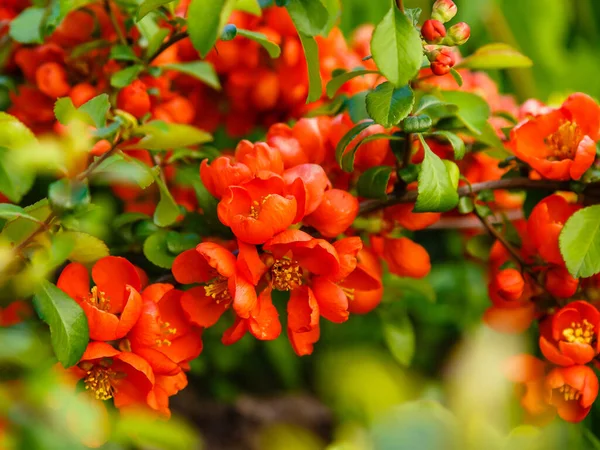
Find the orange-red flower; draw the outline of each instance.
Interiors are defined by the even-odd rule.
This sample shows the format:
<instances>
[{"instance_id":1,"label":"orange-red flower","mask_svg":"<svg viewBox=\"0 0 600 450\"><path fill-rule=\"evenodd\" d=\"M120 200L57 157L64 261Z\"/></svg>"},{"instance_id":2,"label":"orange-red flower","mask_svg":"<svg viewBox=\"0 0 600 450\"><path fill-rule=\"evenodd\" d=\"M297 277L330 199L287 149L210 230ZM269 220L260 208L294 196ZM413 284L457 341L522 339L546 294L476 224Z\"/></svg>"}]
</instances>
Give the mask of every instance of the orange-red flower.
<instances>
[{"instance_id":1,"label":"orange-red flower","mask_svg":"<svg viewBox=\"0 0 600 450\"><path fill-rule=\"evenodd\" d=\"M295 123L293 127L287 125L282 123L275 124L269 128L267 135L267 143L280 151L286 169L302 164L311 163L321 164L325 160L327 148L326 143L321 130L318 119L314 118L302 118Z\"/></svg>"},{"instance_id":2,"label":"orange-red flower","mask_svg":"<svg viewBox=\"0 0 600 450\"><path fill-rule=\"evenodd\" d=\"M374 279L380 282L379 288L367 290L356 289L350 302L348 310L352 313L361 314L365 314L369 312L379 305L383 296L383 285L381 279L383 272L382 266L379 259L375 253L370 249L364 247L357 253L357 267L366 272Z\"/></svg>"},{"instance_id":3,"label":"orange-red flower","mask_svg":"<svg viewBox=\"0 0 600 450\"><path fill-rule=\"evenodd\" d=\"M509 380L523 386L520 390L520 403L529 415L536 418L541 417L552 418L555 414L553 408L546 402L545 395L545 385L544 387L546 368L546 364L539 359L527 354L520 354L511 357L504 363L504 373Z\"/></svg>"},{"instance_id":4,"label":"orange-red flower","mask_svg":"<svg viewBox=\"0 0 600 450\"><path fill-rule=\"evenodd\" d=\"M261 171L269 171L281 175L283 172L283 162L280 151L270 146L264 142L258 142L254 144L247 140L243 140L238 143L235 152L235 157L238 162L246 165L251 171L253 175Z\"/></svg>"},{"instance_id":5,"label":"orange-red flower","mask_svg":"<svg viewBox=\"0 0 600 450\"><path fill-rule=\"evenodd\" d=\"M283 179L279 176L274 174L265 176L265 178L257 177L241 186L230 186L229 190L219 202L217 210L220 221L230 227L235 236L241 241L251 244L262 244L278 233L286 229L294 222L298 220L296 216L297 210L297 203L296 198L285 193L286 189Z\"/></svg>"},{"instance_id":6,"label":"orange-red flower","mask_svg":"<svg viewBox=\"0 0 600 450\"><path fill-rule=\"evenodd\" d=\"M287 333L292 347L297 355L302 356L311 354L314 348L314 344L319 340L320 334L319 320L320 314L318 304L311 289L307 286L302 286L291 292L287 307L288 316Z\"/></svg>"},{"instance_id":7,"label":"orange-red flower","mask_svg":"<svg viewBox=\"0 0 600 450\"><path fill-rule=\"evenodd\" d=\"M409 230L420 230L426 228L435 223L441 218L441 213L431 212L417 213L413 212L414 204L410 203L404 203L385 208L384 213L386 218L394 220L402 227Z\"/></svg>"},{"instance_id":8,"label":"orange-red flower","mask_svg":"<svg viewBox=\"0 0 600 450\"><path fill-rule=\"evenodd\" d=\"M568 366L588 363L597 355L600 349L600 342L598 338L600 323L600 312L592 305L584 301L574 301L561 309L541 325L541 333L539 344L543 354L550 362L563 366Z\"/></svg>"},{"instance_id":9,"label":"orange-red flower","mask_svg":"<svg viewBox=\"0 0 600 450\"><path fill-rule=\"evenodd\" d=\"M560 266L550 268L546 273L545 278L545 288L550 294L560 298L568 298L574 296L579 285L579 280L571 276L567 269Z\"/></svg>"},{"instance_id":10,"label":"orange-red flower","mask_svg":"<svg viewBox=\"0 0 600 450\"><path fill-rule=\"evenodd\" d=\"M249 317L251 311L256 305L257 299L254 285L241 273L236 271L236 257L228 250L218 244L210 242L203 242L194 249L183 252L175 260L172 267L173 275L178 282L185 284L202 283L203 286L194 287L184 292L181 301L181 305L193 324L203 327L208 327L217 322L220 317L232 304L236 314L244 318Z\"/></svg>"},{"instance_id":11,"label":"orange-red flower","mask_svg":"<svg viewBox=\"0 0 600 450\"><path fill-rule=\"evenodd\" d=\"M335 237L347 230L351 226L359 211L359 202L353 195L346 191L339 189L330 189L324 193L323 199L313 213L307 216L303 219L304 223L315 228L325 237Z\"/></svg>"},{"instance_id":12,"label":"orange-red flower","mask_svg":"<svg viewBox=\"0 0 600 450\"><path fill-rule=\"evenodd\" d=\"M591 368L581 365L566 367L559 367L552 370L546 377L545 383L546 393L546 401L556 407L558 415L563 419L570 422L578 422L584 419L590 410L593 403L597 397L599 384L597 376Z\"/></svg>"},{"instance_id":13,"label":"orange-red flower","mask_svg":"<svg viewBox=\"0 0 600 450\"><path fill-rule=\"evenodd\" d=\"M526 162L544 178L559 180L579 179L592 164L596 154L596 142L600 136L600 108L592 98L582 93L576 93L567 98L561 107L545 114L541 114L520 124L512 130L510 146L516 156Z\"/></svg>"},{"instance_id":14,"label":"orange-red flower","mask_svg":"<svg viewBox=\"0 0 600 450\"><path fill-rule=\"evenodd\" d=\"M118 408L140 405L146 405L147 397L154 385L155 378L151 368L144 358L129 352L122 352L103 342L96 342L92 341L88 345L78 365L69 370L79 379L84 379L85 387L99 400L107 400L114 397L114 404Z\"/></svg>"},{"instance_id":15,"label":"orange-red flower","mask_svg":"<svg viewBox=\"0 0 600 450\"><path fill-rule=\"evenodd\" d=\"M397 238L391 238L386 237L372 239L375 251L380 254L387 264L390 272L399 276L403 276L415 278L421 278L427 275L431 269L431 265L429 255L425 249L420 245L405 237Z\"/></svg>"},{"instance_id":16,"label":"orange-red flower","mask_svg":"<svg viewBox=\"0 0 600 450\"><path fill-rule=\"evenodd\" d=\"M287 186L288 190L297 200L297 217L301 218L314 212L323 200L325 191L331 187L331 183L327 175L322 167L316 164L301 164L286 170L283 174L283 178Z\"/></svg>"},{"instance_id":17,"label":"orange-red flower","mask_svg":"<svg viewBox=\"0 0 600 450\"><path fill-rule=\"evenodd\" d=\"M535 317L535 306L533 302L526 302L512 308L492 306L486 310L483 316L483 321L491 328L499 332L506 333L522 333L530 327Z\"/></svg>"},{"instance_id":18,"label":"orange-red flower","mask_svg":"<svg viewBox=\"0 0 600 450\"><path fill-rule=\"evenodd\" d=\"M0 327L9 327L15 325L32 316L33 315L33 311L31 307L27 302L20 300L14 301L4 308L0 308Z\"/></svg>"},{"instance_id":19,"label":"orange-red flower","mask_svg":"<svg viewBox=\"0 0 600 450\"><path fill-rule=\"evenodd\" d=\"M64 268L57 282L57 286L77 302L83 309L88 319L90 338L96 340L110 341L122 338L130 331L140 316L142 308L142 298L138 291L142 289L139 275L134 265L122 257L107 256L97 261L91 271L91 276L95 286L90 289L90 277L87 268L79 263L71 263Z\"/></svg>"},{"instance_id":20,"label":"orange-red flower","mask_svg":"<svg viewBox=\"0 0 600 450\"><path fill-rule=\"evenodd\" d=\"M171 415L171 412L169 408L169 397L174 395L187 386L188 382L186 374L183 372L179 372L178 374L170 376L166 375L155 375L155 382L153 390L148 394L147 401L148 405L154 410L158 412L161 416L168 419Z\"/></svg>"},{"instance_id":21,"label":"orange-red flower","mask_svg":"<svg viewBox=\"0 0 600 450\"><path fill-rule=\"evenodd\" d=\"M209 164L207 159L202 161L200 169L200 175L206 189L215 197L219 199L228 192L229 187L242 184L250 180L253 175L249 167L239 162L233 162L230 157L222 156L215 159Z\"/></svg>"},{"instance_id":22,"label":"orange-red flower","mask_svg":"<svg viewBox=\"0 0 600 450\"><path fill-rule=\"evenodd\" d=\"M527 224L528 234L533 245L541 257L548 262L564 266L564 261L560 252L558 237L565 223L581 206L569 203L565 198L557 194L553 194L539 202L534 208L528 220Z\"/></svg>"},{"instance_id":23,"label":"orange-red flower","mask_svg":"<svg viewBox=\"0 0 600 450\"><path fill-rule=\"evenodd\" d=\"M141 316L135 325L128 334L125 345L131 351L147 360L151 366L155 374L169 376L175 375L181 371L180 367L198 356L202 350L202 342L199 330L192 329L181 305L183 292L175 289L170 284L154 284L147 287L143 292L143 307Z\"/></svg>"}]
</instances>

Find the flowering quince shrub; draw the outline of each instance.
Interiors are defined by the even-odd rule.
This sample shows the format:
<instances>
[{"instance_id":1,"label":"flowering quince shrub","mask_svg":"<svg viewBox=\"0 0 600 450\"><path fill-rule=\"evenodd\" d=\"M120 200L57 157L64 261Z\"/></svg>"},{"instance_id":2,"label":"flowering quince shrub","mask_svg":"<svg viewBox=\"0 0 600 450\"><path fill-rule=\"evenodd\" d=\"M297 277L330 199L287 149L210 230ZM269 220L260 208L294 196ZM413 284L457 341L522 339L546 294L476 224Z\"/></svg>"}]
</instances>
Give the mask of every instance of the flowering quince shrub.
<instances>
[{"instance_id":1,"label":"flowering quince shrub","mask_svg":"<svg viewBox=\"0 0 600 450\"><path fill-rule=\"evenodd\" d=\"M532 98L521 105L503 94L482 70L529 66L530 60L503 43L488 44L466 57L458 50L469 38L469 25L454 20L458 7L450 0L437 0L427 21L398 1L375 27L360 27L348 41L335 26L340 10L335 1L295 0L256 3L228 1L50 1L48 6L25 0L12 0L0 5L3 82L10 91L10 105L0 115L0 215L3 225L0 235L0 325L7 328L38 317L47 324L56 362L53 370L94 401L107 401L124 415L139 408L159 418L170 418L169 399L187 386L190 364L202 355L204 330L226 322L222 343L230 346L246 335L265 342L285 334L297 356L310 355L318 344L323 320L341 324L351 315L368 313L380 305L388 280L424 279L431 270L430 256L413 233L452 220L474 219L477 225L465 235L467 252L488 265L490 304L482 320L499 333L535 333L536 355L516 355L506 362L506 376L520 387L520 401L528 419L540 422L557 415L569 422L583 421L597 397L600 320L600 191L597 143L600 138L600 105L584 93L571 93L560 106L547 106ZM414 352L414 331L408 316L392 317L380 311L388 345L399 362L408 365ZM107 196L119 213L107 224L98 207Z\"/></svg>"}]
</instances>

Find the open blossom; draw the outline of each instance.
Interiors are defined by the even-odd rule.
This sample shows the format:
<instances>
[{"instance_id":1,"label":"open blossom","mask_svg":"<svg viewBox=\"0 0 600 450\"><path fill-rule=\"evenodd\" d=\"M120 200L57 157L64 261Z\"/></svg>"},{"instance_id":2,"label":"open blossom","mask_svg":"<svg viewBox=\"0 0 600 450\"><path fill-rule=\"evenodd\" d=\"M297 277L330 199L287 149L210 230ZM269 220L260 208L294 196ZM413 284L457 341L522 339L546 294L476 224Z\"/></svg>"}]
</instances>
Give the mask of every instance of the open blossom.
<instances>
[{"instance_id":1,"label":"open blossom","mask_svg":"<svg viewBox=\"0 0 600 450\"><path fill-rule=\"evenodd\" d=\"M91 277L96 285L90 288L90 275L87 268L79 263L71 263L64 268L57 282L57 286L65 292L81 306L87 317L91 339L106 341L114 340L124 337L136 323L142 311L141 284L140 277L134 265L125 259L120 257L107 256L97 261L92 268Z\"/></svg>"},{"instance_id":2,"label":"open blossom","mask_svg":"<svg viewBox=\"0 0 600 450\"><path fill-rule=\"evenodd\" d=\"M516 156L526 162L544 178L559 180L579 179L587 169L591 167L596 155L596 143L600 137L600 106L591 98L585 94L577 93L570 96L560 108L537 116L523 122L512 130L510 147Z\"/></svg>"},{"instance_id":3,"label":"open blossom","mask_svg":"<svg viewBox=\"0 0 600 450\"><path fill-rule=\"evenodd\" d=\"M578 422L584 419L589 412L593 403L597 399L599 385L598 378L592 369L587 366L579 365L575 365L567 367L558 367L549 372L546 377L545 386L546 401L554 406L559 416L563 419L570 422Z\"/></svg>"}]
</instances>

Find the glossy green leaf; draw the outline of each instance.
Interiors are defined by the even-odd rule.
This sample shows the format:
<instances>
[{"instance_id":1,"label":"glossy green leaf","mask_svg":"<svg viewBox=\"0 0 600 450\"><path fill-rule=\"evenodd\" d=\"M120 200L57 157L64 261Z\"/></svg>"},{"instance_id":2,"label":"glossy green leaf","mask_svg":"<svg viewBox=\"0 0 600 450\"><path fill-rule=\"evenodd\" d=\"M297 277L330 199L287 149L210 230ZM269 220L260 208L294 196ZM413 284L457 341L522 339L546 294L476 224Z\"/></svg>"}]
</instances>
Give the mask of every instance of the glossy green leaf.
<instances>
[{"instance_id":1,"label":"glossy green leaf","mask_svg":"<svg viewBox=\"0 0 600 450\"><path fill-rule=\"evenodd\" d=\"M45 321L50 327L52 346L59 362L66 368L70 367L78 363L86 348L89 340L89 331L86 317L81 307L69 296L53 284L44 280L36 291L33 301L36 310L41 319Z\"/></svg>"},{"instance_id":2,"label":"glossy green leaf","mask_svg":"<svg viewBox=\"0 0 600 450\"><path fill-rule=\"evenodd\" d=\"M21 12L19 15L10 22L9 34L11 38L18 42L26 44L31 44L35 43L39 44L43 42L42 31L42 26L46 12L45 8L37 7L29 7Z\"/></svg>"},{"instance_id":3,"label":"glossy green leaf","mask_svg":"<svg viewBox=\"0 0 600 450\"><path fill-rule=\"evenodd\" d=\"M595 205L587 207L576 212L567 220L559 236L560 251L565 261L567 268L572 276L576 278L585 278L590 277L600 272L600 205Z\"/></svg>"},{"instance_id":4,"label":"glossy green leaf","mask_svg":"<svg viewBox=\"0 0 600 450\"><path fill-rule=\"evenodd\" d=\"M258 0L238 0L234 8L239 11L243 11L254 15L260 17L262 14L261 6Z\"/></svg>"},{"instance_id":5,"label":"glossy green leaf","mask_svg":"<svg viewBox=\"0 0 600 450\"><path fill-rule=\"evenodd\" d=\"M39 229L39 224L28 219L18 218L7 223L0 234L0 239L5 239L15 244L19 244L29 237L33 233ZM51 210L47 199L43 199L24 208L25 212L39 221L44 223L51 214Z\"/></svg>"},{"instance_id":6,"label":"glossy green leaf","mask_svg":"<svg viewBox=\"0 0 600 450\"><path fill-rule=\"evenodd\" d=\"M456 70L457 69L452 68L450 70L450 75L452 76L459 87L462 87L464 82L462 75Z\"/></svg>"},{"instance_id":7,"label":"glossy green leaf","mask_svg":"<svg viewBox=\"0 0 600 450\"><path fill-rule=\"evenodd\" d=\"M286 6L287 10L299 33L312 37L321 34L325 29L328 23L329 13L327 9L321 0L289 0Z\"/></svg>"},{"instance_id":8,"label":"glossy green leaf","mask_svg":"<svg viewBox=\"0 0 600 450\"><path fill-rule=\"evenodd\" d=\"M351 71L345 72L333 77L327 84L326 89L326 93L329 98L333 98L335 94L345 83L354 78L365 75L379 73L374 70L360 69L356 69Z\"/></svg>"},{"instance_id":9,"label":"glossy green leaf","mask_svg":"<svg viewBox=\"0 0 600 450\"><path fill-rule=\"evenodd\" d=\"M390 166L375 166L377 167L372 167L365 171L359 178L357 184L357 191L359 196L369 198L375 198L385 200L387 197L386 191L393 168Z\"/></svg>"},{"instance_id":10,"label":"glossy green leaf","mask_svg":"<svg viewBox=\"0 0 600 450\"><path fill-rule=\"evenodd\" d=\"M418 195L414 210L416 212L446 212L451 210L457 205L459 197L453 182L444 163L429 147L421 135L419 135L424 151L424 157L418 179Z\"/></svg>"},{"instance_id":11,"label":"glossy green leaf","mask_svg":"<svg viewBox=\"0 0 600 450\"><path fill-rule=\"evenodd\" d=\"M0 147L0 192L4 195L11 201L16 203L20 202L25 194L30 190L33 185L34 179L34 173L27 170L22 170L20 166L15 160L10 149ZM0 120L0 128L4 125ZM0 130L0 135L3 133Z\"/></svg>"},{"instance_id":12,"label":"glossy green leaf","mask_svg":"<svg viewBox=\"0 0 600 450\"><path fill-rule=\"evenodd\" d=\"M299 37L301 41L307 64L308 77L309 83L309 89L306 103L308 103L319 100L322 94L322 82L320 72L320 66L318 46L314 38L299 32Z\"/></svg>"},{"instance_id":13,"label":"glossy green leaf","mask_svg":"<svg viewBox=\"0 0 600 450\"><path fill-rule=\"evenodd\" d=\"M86 182L64 178L51 183L48 189L48 197L53 211L60 213L74 210L90 203L91 200L89 188Z\"/></svg>"},{"instance_id":14,"label":"glossy green leaf","mask_svg":"<svg viewBox=\"0 0 600 450\"><path fill-rule=\"evenodd\" d=\"M108 247L101 239L86 233L74 231L69 231L60 234L63 236L67 236L73 241L74 245L68 256L69 260L85 264L92 263L110 254Z\"/></svg>"},{"instance_id":15,"label":"glossy green leaf","mask_svg":"<svg viewBox=\"0 0 600 450\"><path fill-rule=\"evenodd\" d=\"M101 128L105 126L106 122L106 118L110 107L110 103L108 94L101 94L91 99L79 107L78 110L88 115L92 119L93 123L97 128Z\"/></svg>"},{"instance_id":16,"label":"glossy green leaf","mask_svg":"<svg viewBox=\"0 0 600 450\"><path fill-rule=\"evenodd\" d=\"M369 92L366 97L366 108L369 115L374 121L388 128L396 125L409 114L412 109L415 98L412 89L407 85L400 88L396 88L389 82L384 82L376 87L373 91Z\"/></svg>"},{"instance_id":17,"label":"glossy green leaf","mask_svg":"<svg viewBox=\"0 0 600 450\"><path fill-rule=\"evenodd\" d=\"M261 33L237 28L237 34L252 40L258 43L267 50L268 53L271 58L278 58L281 53L280 46L269 40L265 34Z\"/></svg>"},{"instance_id":18,"label":"glossy green leaf","mask_svg":"<svg viewBox=\"0 0 600 450\"><path fill-rule=\"evenodd\" d=\"M476 94L460 91L443 91L443 99L448 102L458 106L457 116L468 129L477 135L481 134L490 116L490 108L488 104L483 98Z\"/></svg>"},{"instance_id":19,"label":"glossy green leaf","mask_svg":"<svg viewBox=\"0 0 600 450\"><path fill-rule=\"evenodd\" d=\"M125 158L120 154L113 154L102 162L93 172L94 179L98 178L111 183L123 183L127 184L136 183L140 188L145 189L154 182L154 177L151 168L136 158Z\"/></svg>"},{"instance_id":20,"label":"glossy green leaf","mask_svg":"<svg viewBox=\"0 0 600 450\"><path fill-rule=\"evenodd\" d=\"M454 133L447 131L442 130L431 133L430 136L441 138L449 143L452 147L454 152L454 156L456 160L460 160L464 157L466 150L465 144L463 140Z\"/></svg>"},{"instance_id":21,"label":"glossy green leaf","mask_svg":"<svg viewBox=\"0 0 600 450\"><path fill-rule=\"evenodd\" d=\"M183 147L200 144L212 141L212 137L209 133L190 125L162 122L164 121L155 120L138 127L135 131L136 133L144 136L134 147L154 150L164 150L172 148Z\"/></svg>"},{"instance_id":22,"label":"glossy green leaf","mask_svg":"<svg viewBox=\"0 0 600 450\"><path fill-rule=\"evenodd\" d=\"M344 158L347 158L347 153L346 149L351 142L364 130L375 123L371 120L367 120L356 125L347 132L338 143L336 150L336 160L342 169L349 172L353 171L353 156L350 166L347 164L351 162L348 159L344 165ZM356 150L356 146L354 152L354 154Z\"/></svg>"},{"instance_id":23,"label":"glossy green leaf","mask_svg":"<svg viewBox=\"0 0 600 450\"><path fill-rule=\"evenodd\" d=\"M20 218L28 220L39 223L38 219L30 215L21 207L17 205L10 204L4 203L0 203L0 218L8 220L8 221Z\"/></svg>"},{"instance_id":24,"label":"glossy green leaf","mask_svg":"<svg viewBox=\"0 0 600 450\"><path fill-rule=\"evenodd\" d=\"M154 56L159 49L162 44L165 40L166 37L170 34L170 30L165 28L159 28L151 37L148 41L145 53L147 57ZM146 20L147 18L142 19Z\"/></svg>"},{"instance_id":25,"label":"glossy green leaf","mask_svg":"<svg viewBox=\"0 0 600 450\"><path fill-rule=\"evenodd\" d=\"M144 69L144 66L140 64L137 64L121 70L113 74L110 79L110 83L112 87L119 88L123 88L131 84L138 76Z\"/></svg>"},{"instance_id":26,"label":"glossy green leaf","mask_svg":"<svg viewBox=\"0 0 600 450\"><path fill-rule=\"evenodd\" d=\"M421 37L409 18L396 7L392 7L382 20L375 28L371 42L371 50L373 58L379 70L394 86L399 87L406 85L419 71L423 56Z\"/></svg>"},{"instance_id":27,"label":"glossy green leaf","mask_svg":"<svg viewBox=\"0 0 600 450\"><path fill-rule=\"evenodd\" d=\"M166 238L166 244L168 249L170 253L177 255L185 251L196 247L201 241L200 235L193 233L180 233L173 231L168 231Z\"/></svg>"},{"instance_id":28,"label":"glossy green leaf","mask_svg":"<svg viewBox=\"0 0 600 450\"><path fill-rule=\"evenodd\" d=\"M523 55L509 45L502 43L493 43L482 46L469 56L461 60L456 68L467 68L475 70L505 69L512 68L525 68L530 67L534 64L529 58Z\"/></svg>"},{"instance_id":29,"label":"glossy green leaf","mask_svg":"<svg viewBox=\"0 0 600 450\"><path fill-rule=\"evenodd\" d=\"M212 64L208 62L200 61L192 61L194 62L166 64L161 66L161 69L166 70L172 70L187 74L203 82L209 86L217 90L222 89L217 75Z\"/></svg>"},{"instance_id":30,"label":"glossy green leaf","mask_svg":"<svg viewBox=\"0 0 600 450\"><path fill-rule=\"evenodd\" d=\"M432 127L433 123L431 117L425 114L420 114L406 117L402 122L401 125L402 130L406 133L422 133L428 131Z\"/></svg>"},{"instance_id":31,"label":"glossy green leaf","mask_svg":"<svg viewBox=\"0 0 600 450\"><path fill-rule=\"evenodd\" d=\"M137 61L139 59L131 47L124 45L116 45L111 48L109 58L120 61Z\"/></svg>"},{"instance_id":32,"label":"glossy green leaf","mask_svg":"<svg viewBox=\"0 0 600 450\"><path fill-rule=\"evenodd\" d=\"M160 199L157 205L153 216L153 220L156 225L160 227L166 227L174 223L181 213L180 208L172 196L168 188L163 180L159 175L160 171L158 170L154 172L155 174L155 181L159 189L160 195Z\"/></svg>"},{"instance_id":33,"label":"glossy green leaf","mask_svg":"<svg viewBox=\"0 0 600 450\"><path fill-rule=\"evenodd\" d=\"M160 7L169 3L173 2L175 0L144 0L140 5L136 13L136 20L139 21L149 13Z\"/></svg>"},{"instance_id":34,"label":"glossy green leaf","mask_svg":"<svg viewBox=\"0 0 600 450\"><path fill-rule=\"evenodd\" d=\"M170 269L176 256L175 254L170 253L167 244L167 236L168 232L165 230L160 230L150 235L144 242L143 247L143 252L147 259L153 264L166 269Z\"/></svg>"},{"instance_id":35,"label":"glossy green leaf","mask_svg":"<svg viewBox=\"0 0 600 450\"><path fill-rule=\"evenodd\" d=\"M351 119L353 123L358 123L364 120L371 120L368 113L366 109L366 96L368 93L368 91L362 91L352 96L345 101L345 106Z\"/></svg>"},{"instance_id":36,"label":"glossy green leaf","mask_svg":"<svg viewBox=\"0 0 600 450\"><path fill-rule=\"evenodd\" d=\"M192 43L194 47L200 54L202 58L213 48L236 3L236 0L223 0L219 1L209 0L191 0L188 9L187 17L188 19L188 32Z\"/></svg>"},{"instance_id":37,"label":"glossy green leaf","mask_svg":"<svg viewBox=\"0 0 600 450\"><path fill-rule=\"evenodd\" d=\"M37 139L32 131L15 117L4 112L0 112L0 147L3 147L7 149L18 149L36 143Z\"/></svg>"},{"instance_id":38,"label":"glossy green leaf","mask_svg":"<svg viewBox=\"0 0 600 450\"><path fill-rule=\"evenodd\" d=\"M438 98L432 95L424 95L419 101L414 112L415 115L421 114L425 114L429 116L433 119L441 119L441 118L454 116L458 110L458 106L448 102L444 102Z\"/></svg>"}]
</instances>

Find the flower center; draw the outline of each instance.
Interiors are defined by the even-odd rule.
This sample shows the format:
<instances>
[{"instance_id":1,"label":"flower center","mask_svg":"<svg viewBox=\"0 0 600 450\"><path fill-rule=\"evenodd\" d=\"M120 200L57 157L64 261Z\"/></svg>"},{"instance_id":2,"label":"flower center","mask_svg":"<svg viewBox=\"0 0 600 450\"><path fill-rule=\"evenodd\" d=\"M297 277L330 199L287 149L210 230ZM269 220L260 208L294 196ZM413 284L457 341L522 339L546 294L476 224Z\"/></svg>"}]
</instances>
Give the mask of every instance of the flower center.
<instances>
[{"instance_id":1,"label":"flower center","mask_svg":"<svg viewBox=\"0 0 600 450\"><path fill-rule=\"evenodd\" d=\"M114 389L110 381L115 377L116 373L112 369L104 367L95 364L91 369L87 371L87 374L84 380L86 390L91 390L97 400L107 400L113 397L114 393Z\"/></svg>"},{"instance_id":2,"label":"flower center","mask_svg":"<svg viewBox=\"0 0 600 450\"><path fill-rule=\"evenodd\" d=\"M263 206L266 201L272 194L265 195L267 196L261 198L260 201L253 201L251 206L250 209L249 217L256 219L258 219L258 216L260 212L261 207Z\"/></svg>"},{"instance_id":3,"label":"flower center","mask_svg":"<svg viewBox=\"0 0 600 450\"><path fill-rule=\"evenodd\" d=\"M565 340L571 343L575 342L585 344L591 344L594 337L594 326L585 319L584 319L582 324L578 322L572 322L570 328L564 329L562 333Z\"/></svg>"},{"instance_id":4,"label":"flower center","mask_svg":"<svg viewBox=\"0 0 600 450\"><path fill-rule=\"evenodd\" d=\"M171 327L169 322L163 322L160 318L158 321L160 328L161 333L156 340L156 345L160 347L163 346L171 346L171 337L177 333L177 329L175 327Z\"/></svg>"},{"instance_id":5,"label":"flower center","mask_svg":"<svg viewBox=\"0 0 600 450\"><path fill-rule=\"evenodd\" d=\"M581 393L570 385L563 385L557 390L562 394L563 394L565 401L568 401L579 400L581 396Z\"/></svg>"},{"instance_id":6,"label":"flower center","mask_svg":"<svg viewBox=\"0 0 600 450\"><path fill-rule=\"evenodd\" d=\"M99 290L97 286L93 286L91 290L90 294L87 298L86 301L93 306L103 311L108 311L110 308L110 300L107 298L105 293Z\"/></svg>"},{"instance_id":7,"label":"flower center","mask_svg":"<svg viewBox=\"0 0 600 450\"><path fill-rule=\"evenodd\" d=\"M231 302L231 296L228 290L228 280L224 277L220 276L207 283L204 287L206 295L211 297L216 300L217 303L226 302Z\"/></svg>"},{"instance_id":8,"label":"flower center","mask_svg":"<svg viewBox=\"0 0 600 450\"><path fill-rule=\"evenodd\" d=\"M277 290L284 291L292 290L303 284L302 281L303 272L297 261L293 261L288 259L277 259L271 267L272 286Z\"/></svg>"},{"instance_id":9,"label":"flower center","mask_svg":"<svg viewBox=\"0 0 600 450\"><path fill-rule=\"evenodd\" d=\"M341 287L341 289L345 294L348 299L352 301L354 298L355 289L351 288L349 288Z\"/></svg>"},{"instance_id":10,"label":"flower center","mask_svg":"<svg viewBox=\"0 0 600 450\"><path fill-rule=\"evenodd\" d=\"M558 130L546 138L546 142L552 152L550 159L555 160L573 159L574 157L579 143L583 137L578 125L574 122L566 121L559 126Z\"/></svg>"}]
</instances>

